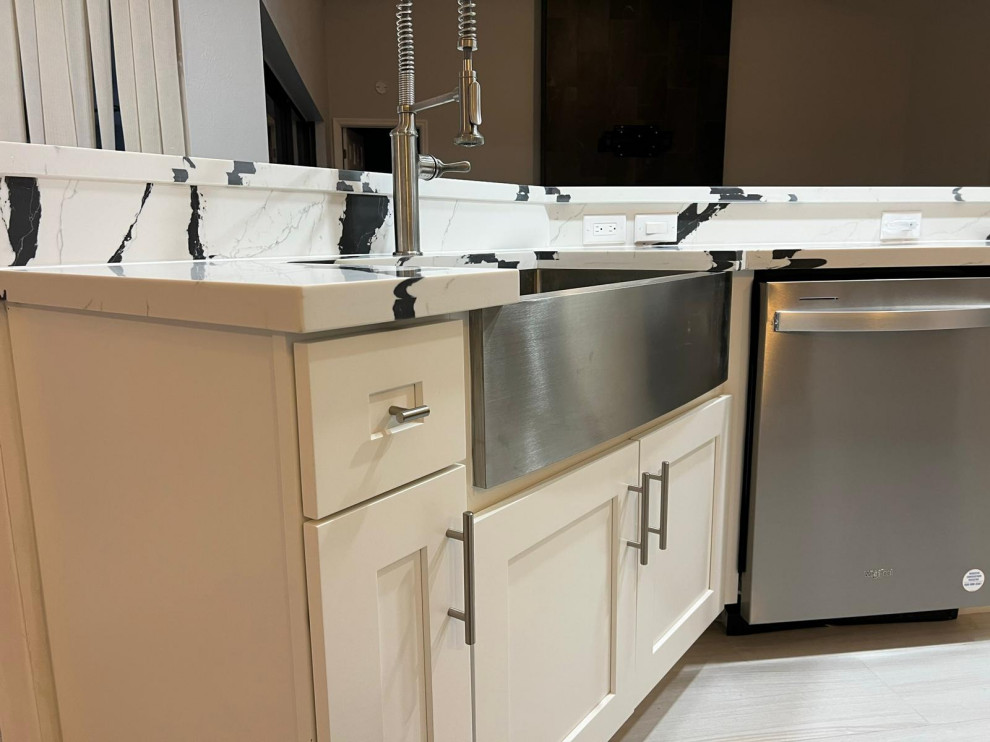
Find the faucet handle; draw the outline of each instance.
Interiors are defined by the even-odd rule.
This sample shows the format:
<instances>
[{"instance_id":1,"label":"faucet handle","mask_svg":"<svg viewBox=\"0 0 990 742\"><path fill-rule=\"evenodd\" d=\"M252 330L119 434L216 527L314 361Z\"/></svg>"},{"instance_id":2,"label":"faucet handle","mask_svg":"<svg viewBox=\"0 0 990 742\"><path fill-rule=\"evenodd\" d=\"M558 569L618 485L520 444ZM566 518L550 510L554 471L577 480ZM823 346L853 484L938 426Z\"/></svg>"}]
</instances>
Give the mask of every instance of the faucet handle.
<instances>
[{"instance_id":1,"label":"faucet handle","mask_svg":"<svg viewBox=\"0 0 990 742\"><path fill-rule=\"evenodd\" d=\"M471 163L467 161L460 161L449 163L445 163L433 156L429 155L421 155L419 159L419 177L424 180L430 180L442 177L448 173L467 173L471 171Z\"/></svg>"}]
</instances>

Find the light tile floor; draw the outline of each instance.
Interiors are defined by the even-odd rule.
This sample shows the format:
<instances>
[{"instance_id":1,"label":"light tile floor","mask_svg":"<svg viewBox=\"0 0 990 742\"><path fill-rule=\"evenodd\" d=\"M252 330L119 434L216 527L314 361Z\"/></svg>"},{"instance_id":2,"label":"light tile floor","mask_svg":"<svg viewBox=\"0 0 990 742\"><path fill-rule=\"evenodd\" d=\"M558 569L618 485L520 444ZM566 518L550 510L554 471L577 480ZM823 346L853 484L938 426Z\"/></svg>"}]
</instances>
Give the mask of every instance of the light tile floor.
<instances>
[{"instance_id":1,"label":"light tile floor","mask_svg":"<svg viewBox=\"0 0 990 742\"><path fill-rule=\"evenodd\" d=\"M950 622L834 627L797 630L742 637L727 637L720 626L713 626L645 700L611 742L788 742L804 740L859 742L990 742L990 613L964 615Z\"/></svg>"}]
</instances>

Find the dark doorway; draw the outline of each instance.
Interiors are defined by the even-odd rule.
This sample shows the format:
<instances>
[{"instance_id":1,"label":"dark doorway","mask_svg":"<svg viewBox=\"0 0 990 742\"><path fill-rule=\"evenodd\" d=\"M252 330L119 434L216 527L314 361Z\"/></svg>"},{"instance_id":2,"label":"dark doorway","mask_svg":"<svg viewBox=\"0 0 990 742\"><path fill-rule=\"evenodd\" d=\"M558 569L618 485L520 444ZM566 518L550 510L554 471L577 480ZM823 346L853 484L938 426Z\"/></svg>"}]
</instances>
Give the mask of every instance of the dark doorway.
<instances>
[{"instance_id":1,"label":"dark doorway","mask_svg":"<svg viewBox=\"0 0 990 742\"><path fill-rule=\"evenodd\" d=\"M732 0L543 0L542 183L552 185L722 185Z\"/></svg>"},{"instance_id":2,"label":"dark doorway","mask_svg":"<svg viewBox=\"0 0 990 742\"><path fill-rule=\"evenodd\" d=\"M343 130L343 154L344 166L348 169L384 173L391 173L392 169L391 160L391 147L390 132L392 127L348 127Z\"/></svg>"},{"instance_id":3,"label":"dark doorway","mask_svg":"<svg viewBox=\"0 0 990 742\"><path fill-rule=\"evenodd\" d=\"M269 155L269 162L281 164L308 166L316 166L316 143L314 122L306 120L266 63L265 68L265 83Z\"/></svg>"}]
</instances>

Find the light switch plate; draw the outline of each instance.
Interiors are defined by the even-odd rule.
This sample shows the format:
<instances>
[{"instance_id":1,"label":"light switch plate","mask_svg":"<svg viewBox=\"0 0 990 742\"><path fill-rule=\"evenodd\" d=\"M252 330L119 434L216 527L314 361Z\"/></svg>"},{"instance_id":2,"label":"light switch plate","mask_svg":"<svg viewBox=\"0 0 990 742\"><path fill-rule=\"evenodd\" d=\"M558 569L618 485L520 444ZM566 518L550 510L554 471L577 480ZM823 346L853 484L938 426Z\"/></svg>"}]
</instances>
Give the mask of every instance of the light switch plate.
<instances>
[{"instance_id":1,"label":"light switch plate","mask_svg":"<svg viewBox=\"0 0 990 742\"><path fill-rule=\"evenodd\" d=\"M921 236L922 214L918 212L883 212L881 220L881 241L890 241L918 240Z\"/></svg>"},{"instance_id":2,"label":"light switch plate","mask_svg":"<svg viewBox=\"0 0 990 742\"><path fill-rule=\"evenodd\" d=\"M654 244L658 243L673 244L677 242L678 220L678 213L647 215L635 215L635 244Z\"/></svg>"},{"instance_id":3,"label":"light switch plate","mask_svg":"<svg viewBox=\"0 0 990 742\"><path fill-rule=\"evenodd\" d=\"M584 227L584 237L583 241L585 245L596 244L610 244L623 245L626 241L626 224L627 220L625 214L593 216L585 216L583 221Z\"/></svg>"}]
</instances>

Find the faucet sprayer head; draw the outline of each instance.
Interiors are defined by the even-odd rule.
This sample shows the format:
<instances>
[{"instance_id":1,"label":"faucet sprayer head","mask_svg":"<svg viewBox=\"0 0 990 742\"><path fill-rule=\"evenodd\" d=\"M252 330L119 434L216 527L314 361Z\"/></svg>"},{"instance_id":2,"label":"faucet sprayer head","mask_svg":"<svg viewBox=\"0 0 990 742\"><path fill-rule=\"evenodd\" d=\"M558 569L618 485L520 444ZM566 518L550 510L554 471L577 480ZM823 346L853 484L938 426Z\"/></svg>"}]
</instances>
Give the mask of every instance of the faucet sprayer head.
<instances>
[{"instance_id":1,"label":"faucet sprayer head","mask_svg":"<svg viewBox=\"0 0 990 742\"><path fill-rule=\"evenodd\" d=\"M457 146L474 147L483 145L485 140L479 129L482 122L481 101L481 86L477 79L477 75L473 68L473 53L471 48L465 48L462 72L459 80L458 91L460 114L460 130L454 141Z\"/></svg>"}]
</instances>

